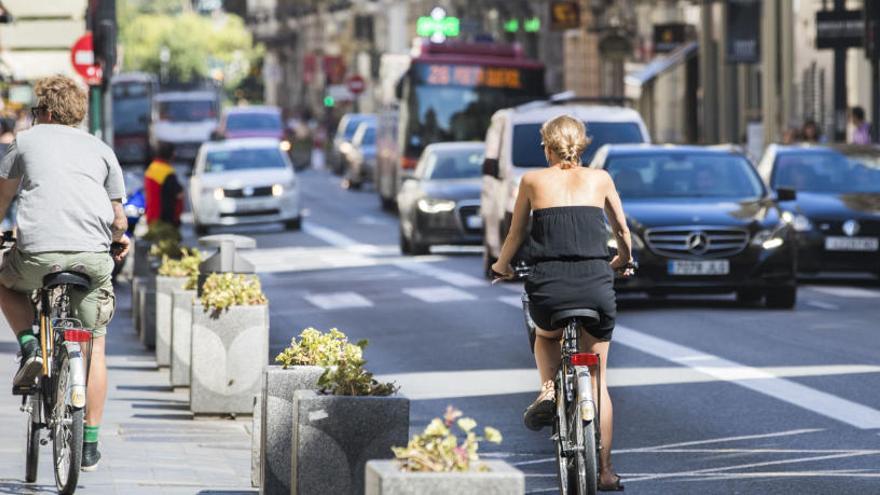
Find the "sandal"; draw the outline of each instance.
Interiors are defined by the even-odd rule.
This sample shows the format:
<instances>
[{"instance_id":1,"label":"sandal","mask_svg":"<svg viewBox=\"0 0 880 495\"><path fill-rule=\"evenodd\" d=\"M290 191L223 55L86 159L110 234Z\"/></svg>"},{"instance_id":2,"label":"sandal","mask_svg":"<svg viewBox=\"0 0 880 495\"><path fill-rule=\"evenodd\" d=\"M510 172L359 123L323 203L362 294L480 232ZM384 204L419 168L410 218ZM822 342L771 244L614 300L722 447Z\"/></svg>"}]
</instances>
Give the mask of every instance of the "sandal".
<instances>
[{"instance_id":1,"label":"sandal","mask_svg":"<svg viewBox=\"0 0 880 495\"><path fill-rule=\"evenodd\" d=\"M618 491L624 491L624 486L621 482L621 477L615 473L613 483L605 485L601 483L598 484L598 490L603 492Z\"/></svg>"},{"instance_id":2,"label":"sandal","mask_svg":"<svg viewBox=\"0 0 880 495\"><path fill-rule=\"evenodd\" d=\"M549 380L542 385L541 392L538 397L526 410L523 416L524 423L527 428L534 431L540 431L543 427L552 425L555 417L555 386L553 381Z\"/></svg>"}]
</instances>

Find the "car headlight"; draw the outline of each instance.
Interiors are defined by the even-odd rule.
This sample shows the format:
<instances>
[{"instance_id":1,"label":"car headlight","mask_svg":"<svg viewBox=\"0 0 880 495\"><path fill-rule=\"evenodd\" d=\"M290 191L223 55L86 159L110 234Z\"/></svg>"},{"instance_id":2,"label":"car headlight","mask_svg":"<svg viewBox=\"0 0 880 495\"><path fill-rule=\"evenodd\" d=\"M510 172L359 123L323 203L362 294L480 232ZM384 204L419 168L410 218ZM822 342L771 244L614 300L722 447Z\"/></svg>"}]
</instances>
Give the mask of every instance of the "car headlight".
<instances>
[{"instance_id":1,"label":"car headlight","mask_svg":"<svg viewBox=\"0 0 880 495\"><path fill-rule=\"evenodd\" d=\"M272 196L277 197L279 197L283 195L285 188L283 185L279 184L274 184L271 189L272 195Z\"/></svg>"},{"instance_id":2,"label":"car headlight","mask_svg":"<svg viewBox=\"0 0 880 495\"><path fill-rule=\"evenodd\" d=\"M225 192L223 188L216 188L212 190L207 190L211 192L212 192L213 196L214 199L218 201L225 199Z\"/></svg>"},{"instance_id":3,"label":"car headlight","mask_svg":"<svg viewBox=\"0 0 880 495\"><path fill-rule=\"evenodd\" d=\"M813 226L810 220L805 215L792 213L788 211L786 211L781 214L782 223L789 224L798 232L804 232L812 230Z\"/></svg>"},{"instance_id":4,"label":"car headlight","mask_svg":"<svg viewBox=\"0 0 880 495\"><path fill-rule=\"evenodd\" d=\"M417 206L423 212L432 214L437 213L448 212L454 210L456 205L455 201L441 199L423 198L418 201Z\"/></svg>"},{"instance_id":5,"label":"car headlight","mask_svg":"<svg viewBox=\"0 0 880 495\"><path fill-rule=\"evenodd\" d=\"M751 241L752 245L759 246L766 250L776 249L784 244L784 239L778 236L779 232L775 230L764 229L755 234Z\"/></svg>"},{"instance_id":6,"label":"car headlight","mask_svg":"<svg viewBox=\"0 0 880 495\"><path fill-rule=\"evenodd\" d=\"M290 151L292 147L291 143L287 140L284 140L280 142L280 149L285 152Z\"/></svg>"}]
</instances>

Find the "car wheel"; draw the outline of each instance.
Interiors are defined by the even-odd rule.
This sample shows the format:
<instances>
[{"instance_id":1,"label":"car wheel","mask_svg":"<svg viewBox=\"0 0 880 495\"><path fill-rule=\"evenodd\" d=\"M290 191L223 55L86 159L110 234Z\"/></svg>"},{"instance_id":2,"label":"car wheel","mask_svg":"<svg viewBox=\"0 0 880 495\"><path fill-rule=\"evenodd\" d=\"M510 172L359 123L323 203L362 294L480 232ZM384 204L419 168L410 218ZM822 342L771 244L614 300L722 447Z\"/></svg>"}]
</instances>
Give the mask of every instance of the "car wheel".
<instances>
[{"instance_id":1,"label":"car wheel","mask_svg":"<svg viewBox=\"0 0 880 495\"><path fill-rule=\"evenodd\" d=\"M738 303L745 305L750 305L755 304L760 302L763 296L762 290L756 289L748 288L745 288L737 290L736 295L736 299Z\"/></svg>"},{"instance_id":2,"label":"car wheel","mask_svg":"<svg viewBox=\"0 0 880 495\"><path fill-rule=\"evenodd\" d=\"M797 297L797 287L793 285L786 285L784 286L772 287L767 290L765 297L766 304L768 308L779 309L791 309L795 306Z\"/></svg>"},{"instance_id":3,"label":"car wheel","mask_svg":"<svg viewBox=\"0 0 880 495\"><path fill-rule=\"evenodd\" d=\"M302 227L302 217L296 217L295 219L289 220L284 222L285 230L300 230Z\"/></svg>"},{"instance_id":4,"label":"car wheel","mask_svg":"<svg viewBox=\"0 0 880 495\"><path fill-rule=\"evenodd\" d=\"M412 255L426 255L430 253L430 245L417 242L418 241L410 240L411 250Z\"/></svg>"}]
</instances>

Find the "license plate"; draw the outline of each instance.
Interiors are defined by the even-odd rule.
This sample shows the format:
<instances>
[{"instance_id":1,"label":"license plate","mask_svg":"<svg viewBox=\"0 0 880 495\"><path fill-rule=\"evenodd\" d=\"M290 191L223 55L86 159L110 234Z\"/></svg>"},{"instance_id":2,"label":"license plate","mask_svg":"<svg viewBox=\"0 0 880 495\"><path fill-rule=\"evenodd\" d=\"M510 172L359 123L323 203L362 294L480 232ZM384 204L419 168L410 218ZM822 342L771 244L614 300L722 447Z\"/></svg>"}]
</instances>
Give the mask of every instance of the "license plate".
<instances>
[{"instance_id":1,"label":"license plate","mask_svg":"<svg viewBox=\"0 0 880 495\"><path fill-rule=\"evenodd\" d=\"M272 209L275 205L262 201L239 201L235 203L235 212L250 212L259 210L263 210Z\"/></svg>"},{"instance_id":2,"label":"license plate","mask_svg":"<svg viewBox=\"0 0 880 495\"><path fill-rule=\"evenodd\" d=\"M481 229L483 225L482 218L476 215L466 217L466 224L469 229Z\"/></svg>"},{"instance_id":3,"label":"license plate","mask_svg":"<svg viewBox=\"0 0 880 495\"><path fill-rule=\"evenodd\" d=\"M878 238L860 237L826 237L825 242L825 249L831 251L878 251L880 248L880 242Z\"/></svg>"},{"instance_id":4,"label":"license plate","mask_svg":"<svg viewBox=\"0 0 880 495\"><path fill-rule=\"evenodd\" d=\"M672 275L701 276L699 275L727 275L729 272L729 260L700 261L680 260L668 261L668 273Z\"/></svg>"}]
</instances>

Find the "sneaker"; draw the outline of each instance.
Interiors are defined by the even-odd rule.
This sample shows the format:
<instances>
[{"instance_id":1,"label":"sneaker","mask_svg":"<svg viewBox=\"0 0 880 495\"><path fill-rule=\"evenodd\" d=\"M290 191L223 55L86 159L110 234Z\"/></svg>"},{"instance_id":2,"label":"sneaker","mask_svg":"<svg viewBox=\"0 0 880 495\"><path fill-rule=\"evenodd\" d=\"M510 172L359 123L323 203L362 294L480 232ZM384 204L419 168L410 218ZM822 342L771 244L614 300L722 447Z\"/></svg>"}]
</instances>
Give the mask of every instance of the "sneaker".
<instances>
[{"instance_id":1,"label":"sneaker","mask_svg":"<svg viewBox=\"0 0 880 495\"><path fill-rule=\"evenodd\" d=\"M42 370L43 360L39 345L33 341L22 346L19 354L20 358L20 364L18 372L14 375L13 386L18 387L30 386Z\"/></svg>"},{"instance_id":2,"label":"sneaker","mask_svg":"<svg viewBox=\"0 0 880 495\"><path fill-rule=\"evenodd\" d=\"M542 386L541 392L538 397L526 410L524 414L523 419L525 426L531 430L538 431L544 427L552 425L555 415L555 388L553 380L548 380Z\"/></svg>"},{"instance_id":3,"label":"sneaker","mask_svg":"<svg viewBox=\"0 0 880 495\"><path fill-rule=\"evenodd\" d=\"M89 472L97 470L101 455L98 449L98 442L83 442L83 452L81 466L81 471Z\"/></svg>"}]
</instances>

